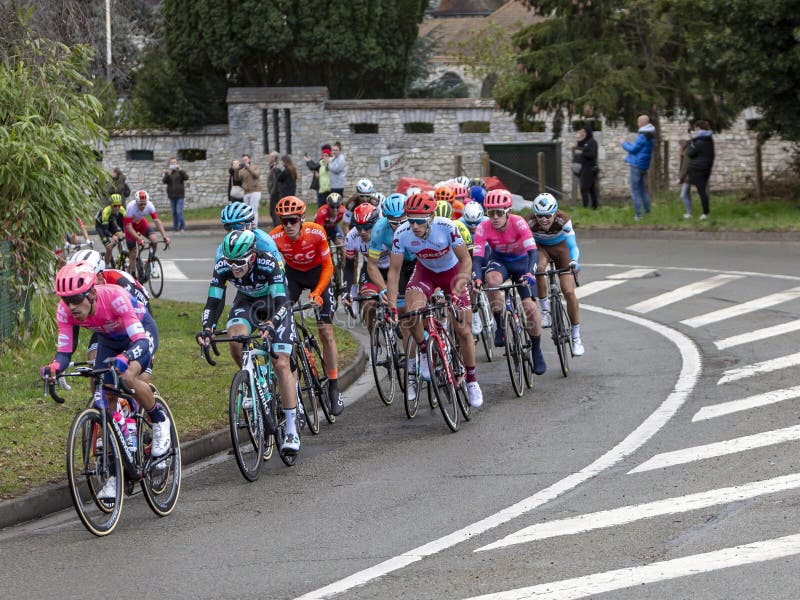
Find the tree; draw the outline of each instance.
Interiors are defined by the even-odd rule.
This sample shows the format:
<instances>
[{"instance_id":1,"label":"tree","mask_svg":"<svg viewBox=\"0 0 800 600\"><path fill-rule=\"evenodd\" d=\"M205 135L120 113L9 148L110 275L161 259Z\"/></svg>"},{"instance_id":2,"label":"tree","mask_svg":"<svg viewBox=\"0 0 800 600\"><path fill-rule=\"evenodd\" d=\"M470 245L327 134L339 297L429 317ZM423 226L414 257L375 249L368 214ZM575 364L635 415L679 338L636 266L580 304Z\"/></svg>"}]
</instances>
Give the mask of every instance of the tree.
<instances>
[{"instance_id":1,"label":"tree","mask_svg":"<svg viewBox=\"0 0 800 600\"><path fill-rule=\"evenodd\" d=\"M183 126L217 122L220 107L224 107L227 86L327 86L332 98L401 97L410 79L413 49L427 0L353 0L349 2L289 0L165 0L163 4L164 35L161 52L150 55L142 71L137 73L136 96L147 105L156 95L146 88L159 83L149 79L148 61L172 63L162 65L162 70L179 75L173 86L188 102L192 109L172 110L170 115L150 109L150 113L160 125L178 121Z\"/></svg>"},{"instance_id":2,"label":"tree","mask_svg":"<svg viewBox=\"0 0 800 600\"><path fill-rule=\"evenodd\" d=\"M2 283L10 289L12 297L26 304L34 288L52 290L52 276L55 263L54 248L63 245L64 236L76 230L76 218L87 220L92 217L106 177L98 161L98 151L107 139L107 134L98 124L101 114L101 105L91 93L92 85L87 75L92 54L90 49L82 46L69 47L49 40L32 38L22 25L17 30L15 45L7 45L0 61L0 207L0 228L2 240L10 243L12 255L3 257L12 264L10 279Z\"/></svg>"}]
</instances>

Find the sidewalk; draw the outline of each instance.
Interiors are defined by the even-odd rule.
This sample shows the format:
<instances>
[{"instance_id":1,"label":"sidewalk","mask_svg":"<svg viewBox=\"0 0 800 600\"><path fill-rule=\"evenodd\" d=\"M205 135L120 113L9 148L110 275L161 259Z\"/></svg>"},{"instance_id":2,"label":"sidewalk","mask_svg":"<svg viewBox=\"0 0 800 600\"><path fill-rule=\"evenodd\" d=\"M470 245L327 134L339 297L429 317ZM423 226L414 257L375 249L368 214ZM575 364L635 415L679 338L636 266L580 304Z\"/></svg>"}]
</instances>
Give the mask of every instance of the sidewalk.
<instances>
[{"instance_id":1,"label":"sidewalk","mask_svg":"<svg viewBox=\"0 0 800 600\"><path fill-rule=\"evenodd\" d=\"M0 529L44 516L71 507L72 501L68 485L65 481L59 484L50 484L34 490L23 496L7 500L0 500ZM195 440L181 443L182 464L184 468L191 464L231 448L230 434L227 428L207 434ZM363 340L359 336L355 336L361 343L361 351L353 363L340 372L339 380L340 391L346 391L362 374L366 370L368 363L368 353Z\"/></svg>"}]
</instances>

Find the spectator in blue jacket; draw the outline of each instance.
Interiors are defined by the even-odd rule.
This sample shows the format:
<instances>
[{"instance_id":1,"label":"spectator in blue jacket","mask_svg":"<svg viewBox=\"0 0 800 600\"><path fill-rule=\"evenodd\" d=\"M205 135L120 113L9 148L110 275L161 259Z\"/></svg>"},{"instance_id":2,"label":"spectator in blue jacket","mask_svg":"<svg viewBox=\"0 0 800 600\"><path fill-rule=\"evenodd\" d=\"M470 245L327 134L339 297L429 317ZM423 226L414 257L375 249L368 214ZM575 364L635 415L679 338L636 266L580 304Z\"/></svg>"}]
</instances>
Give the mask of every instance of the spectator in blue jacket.
<instances>
[{"instance_id":1,"label":"spectator in blue jacket","mask_svg":"<svg viewBox=\"0 0 800 600\"><path fill-rule=\"evenodd\" d=\"M633 143L627 142L620 136L618 140L624 150L628 153L624 161L630 165L630 184L636 220L641 220L643 209L645 214L650 212L650 200L647 192L646 181L646 174L650 166L655 137L655 127L651 124L648 115L640 115L637 120L638 130L638 135Z\"/></svg>"}]
</instances>

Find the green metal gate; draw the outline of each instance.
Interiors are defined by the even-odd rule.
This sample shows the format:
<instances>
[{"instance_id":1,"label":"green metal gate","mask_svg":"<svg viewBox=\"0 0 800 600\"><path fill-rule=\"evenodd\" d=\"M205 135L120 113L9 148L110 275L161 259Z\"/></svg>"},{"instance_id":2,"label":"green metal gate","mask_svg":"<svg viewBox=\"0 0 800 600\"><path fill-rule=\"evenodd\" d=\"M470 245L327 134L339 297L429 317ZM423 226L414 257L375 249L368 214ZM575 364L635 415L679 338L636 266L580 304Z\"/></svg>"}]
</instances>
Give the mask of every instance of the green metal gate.
<instances>
[{"instance_id":1,"label":"green metal gate","mask_svg":"<svg viewBox=\"0 0 800 600\"><path fill-rule=\"evenodd\" d=\"M531 201L539 192L539 184L540 178L537 154L543 151L545 165L544 174L548 191L560 197L562 193L561 164L561 142L541 142L539 143L510 143L484 144L484 150L489 154L490 166L490 175L498 177L512 193L518 194Z\"/></svg>"},{"instance_id":2,"label":"green metal gate","mask_svg":"<svg viewBox=\"0 0 800 600\"><path fill-rule=\"evenodd\" d=\"M9 338L17 331L19 310L24 306L25 298L11 292L16 286L11 285L14 266L12 258L11 246L9 242L4 241L0 243L0 344Z\"/></svg>"}]
</instances>

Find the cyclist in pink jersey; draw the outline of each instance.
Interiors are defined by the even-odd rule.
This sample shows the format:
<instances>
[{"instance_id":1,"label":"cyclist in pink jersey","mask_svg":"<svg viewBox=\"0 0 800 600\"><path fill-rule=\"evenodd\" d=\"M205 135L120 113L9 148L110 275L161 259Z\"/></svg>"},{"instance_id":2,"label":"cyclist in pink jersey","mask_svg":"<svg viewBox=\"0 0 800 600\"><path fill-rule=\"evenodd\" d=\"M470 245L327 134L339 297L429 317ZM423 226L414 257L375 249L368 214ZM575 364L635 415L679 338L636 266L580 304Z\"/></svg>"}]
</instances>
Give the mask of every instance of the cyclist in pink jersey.
<instances>
[{"instance_id":1,"label":"cyclist in pink jersey","mask_svg":"<svg viewBox=\"0 0 800 600\"><path fill-rule=\"evenodd\" d=\"M547 369L540 346L541 336L541 317L533 298L536 294L536 281L535 276L538 258L538 250L530 228L522 217L509 213L512 205L511 192L499 189L490 191L485 197L484 207L490 218L476 227L474 239L473 262L473 277L477 288L483 284L484 270L487 284L494 289L507 279L515 283L528 283L518 288L525 314L525 324L532 341L532 355L534 363L534 373L541 376ZM503 319L504 302L499 291L487 291L497 327L495 333L495 346L505 346ZM484 257L486 244L491 249L491 258L484 266Z\"/></svg>"},{"instance_id":2,"label":"cyclist in pink jersey","mask_svg":"<svg viewBox=\"0 0 800 600\"><path fill-rule=\"evenodd\" d=\"M405 306L408 312L424 308L428 299L437 288L452 296L455 307L463 312L463 317L454 324L466 372L470 406L479 407L483 402L482 392L476 377L475 347L470 325L472 316L471 303L467 287L471 278L471 261L464 241L454 225L450 220L434 216L436 201L427 194L414 194L406 200L404 210L409 219L395 231L387 278L387 300L393 319L397 318L397 301L400 273L403 266L405 251L417 257L417 265L406 287L405 296ZM412 332L420 351L420 372L423 379L429 379L430 375L426 355L426 344L421 319L415 319Z\"/></svg>"}]
</instances>

